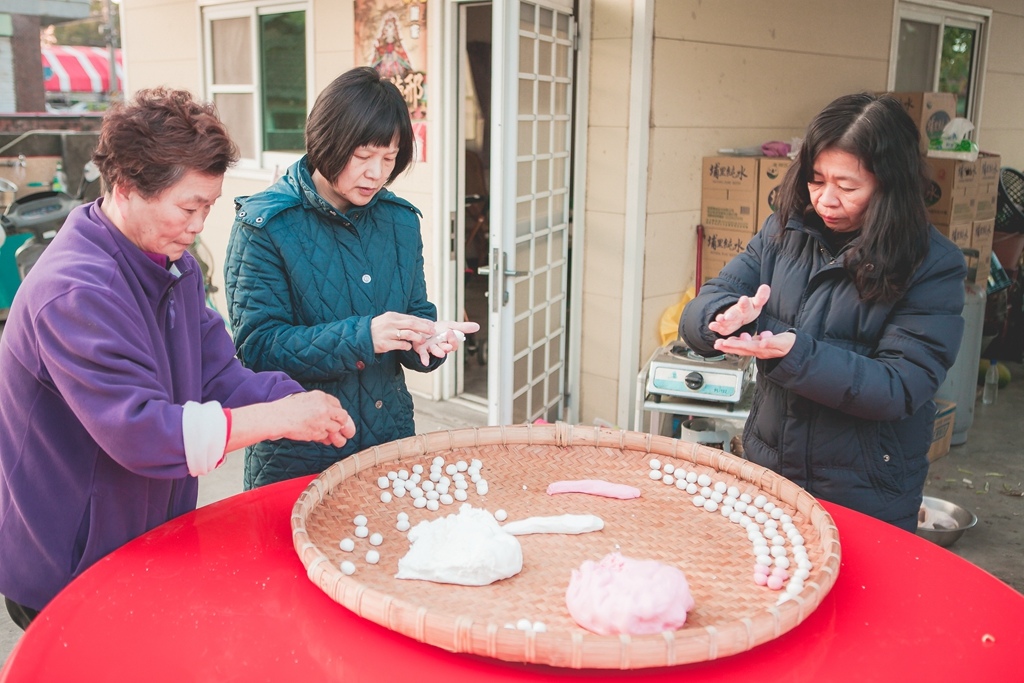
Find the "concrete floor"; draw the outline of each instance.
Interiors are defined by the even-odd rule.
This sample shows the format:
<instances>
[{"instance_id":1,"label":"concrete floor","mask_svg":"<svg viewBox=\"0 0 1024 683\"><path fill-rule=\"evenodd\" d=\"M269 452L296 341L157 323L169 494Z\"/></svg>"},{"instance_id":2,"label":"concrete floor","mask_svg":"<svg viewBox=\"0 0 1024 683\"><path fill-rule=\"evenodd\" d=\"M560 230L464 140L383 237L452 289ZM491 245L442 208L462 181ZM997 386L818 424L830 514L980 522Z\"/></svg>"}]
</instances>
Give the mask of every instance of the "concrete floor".
<instances>
[{"instance_id":1,"label":"concrete floor","mask_svg":"<svg viewBox=\"0 0 1024 683\"><path fill-rule=\"evenodd\" d=\"M978 399L965 444L952 447L949 453L932 464L924 494L949 500L972 510L979 518L978 525L965 533L950 550L964 559L984 569L1024 594L1024 430L1024 365L1009 363L1014 380L1002 390L995 405L984 405ZM416 415L417 431L421 433L441 429L479 426L485 423L487 416L472 407L456 402L436 403L418 398ZM222 467L201 480L199 505L205 505L241 491L241 453L232 453ZM4 613L0 613L0 661L5 660L21 634ZM959 590L969 596L970 586L960 586ZM908 588L912 585L913 577L906 577Z\"/></svg>"}]
</instances>

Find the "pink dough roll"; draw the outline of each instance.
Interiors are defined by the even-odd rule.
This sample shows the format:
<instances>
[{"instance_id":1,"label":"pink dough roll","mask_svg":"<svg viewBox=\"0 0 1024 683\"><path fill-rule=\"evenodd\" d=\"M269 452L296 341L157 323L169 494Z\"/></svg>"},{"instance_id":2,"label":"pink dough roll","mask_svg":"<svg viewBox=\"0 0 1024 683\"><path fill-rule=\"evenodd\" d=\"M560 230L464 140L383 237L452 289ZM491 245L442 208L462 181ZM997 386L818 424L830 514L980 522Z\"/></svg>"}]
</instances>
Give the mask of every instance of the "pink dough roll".
<instances>
[{"instance_id":1,"label":"pink dough roll","mask_svg":"<svg viewBox=\"0 0 1024 683\"><path fill-rule=\"evenodd\" d=\"M551 483L547 489L547 494L552 495L566 493L581 493L619 499L630 499L640 497L641 491L636 487L599 480L568 480Z\"/></svg>"}]
</instances>

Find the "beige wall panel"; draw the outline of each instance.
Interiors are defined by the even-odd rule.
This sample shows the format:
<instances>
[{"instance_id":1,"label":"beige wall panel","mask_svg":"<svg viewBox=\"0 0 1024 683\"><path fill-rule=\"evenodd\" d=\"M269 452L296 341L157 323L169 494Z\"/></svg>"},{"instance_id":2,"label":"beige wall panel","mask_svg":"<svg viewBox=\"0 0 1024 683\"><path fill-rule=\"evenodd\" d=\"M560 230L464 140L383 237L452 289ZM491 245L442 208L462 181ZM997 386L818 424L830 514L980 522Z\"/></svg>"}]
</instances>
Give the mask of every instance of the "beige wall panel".
<instances>
[{"instance_id":1,"label":"beige wall panel","mask_svg":"<svg viewBox=\"0 0 1024 683\"><path fill-rule=\"evenodd\" d=\"M583 371L580 378L580 401L579 420L581 424L591 425L598 419L614 424L616 420L617 410L617 402L618 382L609 378Z\"/></svg>"},{"instance_id":2,"label":"beige wall panel","mask_svg":"<svg viewBox=\"0 0 1024 683\"><path fill-rule=\"evenodd\" d=\"M693 126L713 128L757 127L791 127L797 122L803 127L820 109L837 96L867 89L884 89L887 76L887 60L808 55L804 53L694 43L658 39L655 43L652 94L652 118L654 126Z\"/></svg>"},{"instance_id":3,"label":"beige wall panel","mask_svg":"<svg viewBox=\"0 0 1024 683\"><path fill-rule=\"evenodd\" d=\"M627 149L627 129L617 127L592 127L588 128L587 177L587 210L608 213L625 213Z\"/></svg>"},{"instance_id":4,"label":"beige wall panel","mask_svg":"<svg viewBox=\"0 0 1024 683\"><path fill-rule=\"evenodd\" d=\"M982 149L1001 154L1001 164L1024 172L1024 150L1021 143L1022 134L1020 130L990 130L986 130Z\"/></svg>"},{"instance_id":5,"label":"beige wall panel","mask_svg":"<svg viewBox=\"0 0 1024 683\"><path fill-rule=\"evenodd\" d=\"M823 4L814 0L776 0L772 2L752 2L748 0L716 0L710 3L699 0L657 0L655 12L655 36L734 46L749 46L788 51L798 51L805 56L809 53L850 56L873 59L887 59L893 15L892 0L862 0L855 2L828 2L826 10Z\"/></svg>"},{"instance_id":6,"label":"beige wall panel","mask_svg":"<svg viewBox=\"0 0 1024 683\"><path fill-rule=\"evenodd\" d=\"M686 212L648 215L645 248L644 279L644 299L666 295L675 295L693 285L696 265L696 227L699 222L699 212Z\"/></svg>"},{"instance_id":7,"label":"beige wall panel","mask_svg":"<svg viewBox=\"0 0 1024 683\"><path fill-rule=\"evenodd\" d=\"M590 294L585 294L582 298L582 344L581 365L582 371L613 379L617 378L618 370L619 338L618 330L621 326L621 297L609 297Z\"/></svg>"},{"instance_id":8,"label":"beige wall panel","mask_svg":"<svg viewBox=\"0 0 1024 683\"><path fill-rule=\"evenodd\" d=\"M319 49L332 50L344 47L351 49L354 43L354 15L353 2L342 0L313 0L314 43Z\"/></svg>"},{"instance_id":9,"label":"beige wall panel","mask_svg":"<svg viewBox=\"0 0 1024 683\"><path fill-rule=\"evenodd\" d=\"M977 6L992 9L994 12L1006 14L1013 16L1024 17L1024 3L1019 0L980 0L982 1L969 3Z\"/></svg>"},{"instance_id":10,"label":"beige wall panel","mask_svg":"<svg viewBox=\"0 0 1024 683\"><path fill-rule=\"evenodd\" d=\"M990 40L987 62L987 68L989 72L1000 72L1024 75L1024 47L1022 47L1022 36L1024 36L1024 16L1019 16L1003 13L998 13L993 16L991 25ZM1019 6L1024 9L1024 1L1020 1Z\"/></svg>"},{"instance_id":11,"label":"beige wall panel","mask_svg":"<svg viewBox=\"0 0 1024 683\"><path fill-rule=\"evenodd\" d=\"M412 394L426 400L432 400L433 394L433 385L435 378L435 373L422 373L405 370L405 377L408 388ZM453 359L445 362L455 362L454 356ZM414 400L414 410L415 408L415 399Z\"/></svg>"},{"instance_id":12,"label":"beige wall panel","mask_svg":"<svg viewBox=\"0 0 1024 683\"><path fill-rule=\"evenodd\" d=\"M630 39L594 40L591 45L591 86L589 94L589 125L594 126L627 126L629 121L629 91L631 44Z\"/></svg>"},{"instance_id":13,"label":"beige wall panel","mask_svg":"<svg viewBox=\"0 0 1024 683\"><path fill-rule=\"evenodd\" d=\"M1024 139L1024 76L1020 76L990 71L986 76L982 115L982 134L992 129L1015 129L1021 132Z\"/></svg>"},{"instance_id":14,"label":"beige wall panel","mask_svg":"<svg viewBox=\"0 0 1024 683\"><path fill-rule=\"evenodd\" d=\"M632 33L632 3L628 0L592 0L592 22L591 31L592 39L596 40L610 38L629 38Z\"/></svg>"},{"instance_id":15,"label":"beige wall panel","mask_svg":"<svg viewBox=\"0 0 1024 683\"><path fill-rule=\"evenodd\" d=\"M588 211L586 215L586 231L584 246L583 292L587 294L594 294L607 297L621 297L623 289L623 255L624 215L603 213Z\"/></svg>"},{"instance_id":16,"label":"beige wall panel","mask_svg":"<svg viewBox=\"0 0 1024 683\"><path fill-rule=\"evenodd\" d=\"M317 51L313 60L314 64L312 77L314 89L314 99L331 82L337 77L346 71L354 67L353 56L353 50L322 51ZM314 101L310 101L308 105L311 109Z\"/></svg>"},{"instance_id":17,"label":"beige wall panel","mask_svg":"<svg viewBox=\"0 0 1024 683\"><path fill-rule=\"evenodd\" d=\"M201 69L196 60L169 60L151 61L137 60L133 59L130 64L128 74L130 88L134 91L144 88L158 86L166 86L188 90L197 96L202 92Z\"/></svg>"}]
</instances>

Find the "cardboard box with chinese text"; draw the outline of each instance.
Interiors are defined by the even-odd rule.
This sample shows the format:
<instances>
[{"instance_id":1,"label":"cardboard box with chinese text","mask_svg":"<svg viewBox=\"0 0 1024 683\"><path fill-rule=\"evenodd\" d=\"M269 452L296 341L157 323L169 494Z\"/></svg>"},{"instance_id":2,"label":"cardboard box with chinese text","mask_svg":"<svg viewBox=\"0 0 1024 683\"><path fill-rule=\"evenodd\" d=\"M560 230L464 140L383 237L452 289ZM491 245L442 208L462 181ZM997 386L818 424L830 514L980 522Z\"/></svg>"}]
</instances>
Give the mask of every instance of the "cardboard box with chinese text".
<instances>
[{"instance_id":1,"label":"cardboard box with chinese text","mask_svg":"<svg viewBox=\"0 0 1024 683\"><path fill-rule=\"evenodd\" d=\"M929 146L929 140L938 140L947 124L956 116L956 95L952 93L928 92L891 92L901 102L915 123L920 133L920 148L922 152L926 152Z\"/></svg>"}]
</instances>

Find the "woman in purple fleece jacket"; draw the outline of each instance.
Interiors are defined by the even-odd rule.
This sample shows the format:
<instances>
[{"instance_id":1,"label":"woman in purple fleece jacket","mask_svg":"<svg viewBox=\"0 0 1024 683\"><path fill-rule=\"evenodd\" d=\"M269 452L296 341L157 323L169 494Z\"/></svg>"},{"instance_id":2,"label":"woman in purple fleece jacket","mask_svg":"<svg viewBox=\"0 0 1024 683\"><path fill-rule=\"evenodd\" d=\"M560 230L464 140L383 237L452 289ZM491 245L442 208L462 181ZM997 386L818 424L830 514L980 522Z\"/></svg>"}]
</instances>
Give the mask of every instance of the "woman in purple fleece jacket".
<instances>
[{"instance_id":1,"label":"woman in purple fleece jacket","mask_svg":"<svg viewBox=\"0 0 1024 683\"><path fill-rule=\"evenodd\" d=\"M200 267L187 251L220 193L224 174L238 153L212 106L197 102L185 91L158 89L139 92L133 100L106 113L94 158L104 179L104 197L75 210L17 292L0 344L0 585L11 618L22 628L70 581L109 552L171 518L196 508L198 477L218 467L226 453L266 439L288 438L341 446L354 434L354 424L337 399L319 391L307 392L281 372L255 373L242 367L220 317L206 306Z\"/></svg>"}]
</instances>

